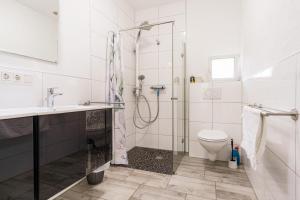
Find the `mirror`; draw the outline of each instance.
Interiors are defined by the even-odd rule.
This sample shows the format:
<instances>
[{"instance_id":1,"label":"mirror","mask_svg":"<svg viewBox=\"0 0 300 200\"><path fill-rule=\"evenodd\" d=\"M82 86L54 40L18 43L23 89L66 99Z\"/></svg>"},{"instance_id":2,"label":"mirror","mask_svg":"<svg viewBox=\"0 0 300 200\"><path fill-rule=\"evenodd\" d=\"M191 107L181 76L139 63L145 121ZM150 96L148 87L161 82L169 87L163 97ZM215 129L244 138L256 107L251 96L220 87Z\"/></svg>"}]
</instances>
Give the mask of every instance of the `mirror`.
<instances>
[{"instance_id":1,"label":"mirror","mask_svg":"<svg viewBox=\"0 0 300 200\"><path fill-rule=\"evenodd\" d=\"M58 52L58 0L0 0L0 26L1 24L0 33L0 51L21 55L51 62L57 62Z\"/></svg>"}]
</instances>

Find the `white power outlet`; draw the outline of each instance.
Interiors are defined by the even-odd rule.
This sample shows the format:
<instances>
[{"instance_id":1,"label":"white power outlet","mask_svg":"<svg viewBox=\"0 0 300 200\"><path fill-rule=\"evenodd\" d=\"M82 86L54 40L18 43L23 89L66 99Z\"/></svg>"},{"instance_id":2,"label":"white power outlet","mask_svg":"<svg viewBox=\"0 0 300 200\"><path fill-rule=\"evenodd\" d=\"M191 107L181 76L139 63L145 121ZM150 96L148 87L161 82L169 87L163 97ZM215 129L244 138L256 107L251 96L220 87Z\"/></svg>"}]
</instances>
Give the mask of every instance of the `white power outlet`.
<instances>
[{"instance_id":1,"label":"white power outlet","mask_svg":"<svg viewBox=\"0 0 300 200\"><path fill-rule=\"evenodd\" d=\"M1 75L1 80L4 81L12 81L13 79L13 73L9 72L2 72Z\"/></svg>"}]
</instances>

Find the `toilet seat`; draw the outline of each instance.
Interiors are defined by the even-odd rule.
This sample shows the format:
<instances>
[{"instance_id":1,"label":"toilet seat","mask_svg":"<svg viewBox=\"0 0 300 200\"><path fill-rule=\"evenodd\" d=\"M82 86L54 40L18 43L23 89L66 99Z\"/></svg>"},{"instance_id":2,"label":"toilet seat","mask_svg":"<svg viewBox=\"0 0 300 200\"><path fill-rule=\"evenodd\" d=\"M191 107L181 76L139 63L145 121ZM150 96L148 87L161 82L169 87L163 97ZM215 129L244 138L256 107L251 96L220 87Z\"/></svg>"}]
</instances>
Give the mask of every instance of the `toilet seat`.
<instances>
[{"instance_id":1,"label":"toilet seat","mask_svg":"<svg viewBox=\"0 0 300 200\"><path fill-rule=\"evenodd\" d=\"M224 131L216 130L203 130L198 133L198 138L201 140L211 142L221 142L226 141L228 140L228 136Z\"/></svg>"}]
</instances>

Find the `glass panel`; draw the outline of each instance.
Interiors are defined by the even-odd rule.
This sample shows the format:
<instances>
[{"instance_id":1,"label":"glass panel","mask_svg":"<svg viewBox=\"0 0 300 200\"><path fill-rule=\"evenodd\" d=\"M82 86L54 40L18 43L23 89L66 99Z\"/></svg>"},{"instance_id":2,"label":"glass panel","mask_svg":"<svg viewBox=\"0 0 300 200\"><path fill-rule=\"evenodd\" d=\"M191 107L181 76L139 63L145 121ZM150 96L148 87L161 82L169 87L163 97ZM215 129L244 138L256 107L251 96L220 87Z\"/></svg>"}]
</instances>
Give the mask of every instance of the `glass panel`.
<instances>
[{"instance_id":1,"label":"glass panel","mask_svg":"<svg viewBox=\"0 0 300 200\"><path fill-rule=\"evenodd\" d=\"M224 58L222 59L214 59L211 61L212 73L212 78L215 79L230 79L235 78L235 58Z\"/></svg>"},{"instance_id":2,"label":"glass panel","mask_svg":"<svg viewBox=\"0 0 300 200\"><path fill-rule=\"evenodd\" d=\"M31 116L26 118L3 120L0 121L0 199L11 200L21 199L24 200L34 200L34 190L33 167L33 120Z\"/></svg>"},{"instance_id":3,"label":"glass panel","mask_svg":"<svg viewBox=\"0 0 300 200\"><path fill-rule=\"evenodd\" d=\"M176 66L174 63L173 70L173 98L173 112L173 171L175 172L180 163L182 158L184 154L185 146L184 140L185 136L184 127L184 102L185 98L184 98L185 76L185 72L184 57L180 54L174 54L174 59L176 60L180 60ZM184 52L184 44L183 42L182 49L177 49L177 52Z\"/></svg>"}]
</instances>

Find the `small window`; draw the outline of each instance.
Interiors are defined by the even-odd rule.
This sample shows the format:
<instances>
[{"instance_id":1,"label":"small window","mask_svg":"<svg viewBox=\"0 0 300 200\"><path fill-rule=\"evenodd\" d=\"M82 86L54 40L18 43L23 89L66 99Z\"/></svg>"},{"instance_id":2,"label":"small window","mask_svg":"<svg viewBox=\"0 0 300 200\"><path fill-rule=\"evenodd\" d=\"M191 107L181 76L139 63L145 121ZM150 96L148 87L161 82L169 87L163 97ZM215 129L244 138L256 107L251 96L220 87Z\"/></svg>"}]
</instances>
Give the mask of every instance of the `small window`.
<instances>
[{"instance_id":1,"label":"small window","mask_svg":"<svg viewBox=\"0 0 300 200\"><path fill-rule=\"evenodd\" d=\"M235 80L239 78L238 73L237 61L237 57L233 56L229 57L225 57L213 58L211 60L211 76L213 80Z\"/></svg>"}]
</instances>

